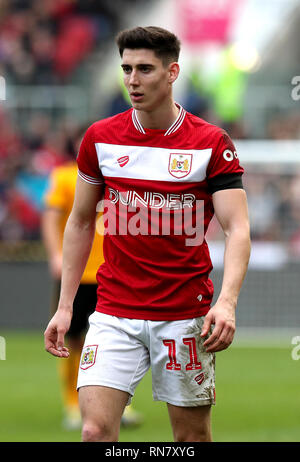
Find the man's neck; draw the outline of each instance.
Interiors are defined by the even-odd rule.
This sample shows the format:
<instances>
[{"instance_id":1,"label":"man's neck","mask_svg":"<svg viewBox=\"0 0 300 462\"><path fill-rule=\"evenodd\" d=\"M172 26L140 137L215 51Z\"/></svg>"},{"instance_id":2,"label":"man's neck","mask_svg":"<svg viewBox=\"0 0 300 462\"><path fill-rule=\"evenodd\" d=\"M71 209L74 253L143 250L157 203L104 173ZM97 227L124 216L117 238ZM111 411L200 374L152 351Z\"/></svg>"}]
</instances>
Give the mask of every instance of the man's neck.
<instances>
[{"instance_id":1,"label":"man's neck","mask_svg":"<svg viewBox=\"0 0 300 462\"><path fill-rule=\"evenodd\" d=\"M147 129L157 129L166 130L174 123L178 116L180 110L173 100L170 104L164 106L160 106L157 110L150 112L136 110L138 119L142 126Z\"/></svg>"}]
</instances>

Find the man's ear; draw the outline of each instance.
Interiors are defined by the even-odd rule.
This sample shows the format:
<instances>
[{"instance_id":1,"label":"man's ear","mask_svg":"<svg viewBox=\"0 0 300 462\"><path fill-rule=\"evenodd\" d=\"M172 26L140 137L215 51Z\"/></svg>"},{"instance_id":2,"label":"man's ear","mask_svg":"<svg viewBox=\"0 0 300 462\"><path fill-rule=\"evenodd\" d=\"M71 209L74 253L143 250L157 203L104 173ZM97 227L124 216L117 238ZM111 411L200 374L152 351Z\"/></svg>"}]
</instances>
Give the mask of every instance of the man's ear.
<instances>
[{"instance_id":1,"label":"man's ear","mask_svg":"<svg viewBox=\"0 0 300 462\"><path fill-rule=\"evenodd\" d=\"M169 70L168 68L169 74L169 82L170 84L174 83L177 78L179 74L180 70L179 64L177 62L173 62L169 64Z\"/></svg>"}]
</instances>

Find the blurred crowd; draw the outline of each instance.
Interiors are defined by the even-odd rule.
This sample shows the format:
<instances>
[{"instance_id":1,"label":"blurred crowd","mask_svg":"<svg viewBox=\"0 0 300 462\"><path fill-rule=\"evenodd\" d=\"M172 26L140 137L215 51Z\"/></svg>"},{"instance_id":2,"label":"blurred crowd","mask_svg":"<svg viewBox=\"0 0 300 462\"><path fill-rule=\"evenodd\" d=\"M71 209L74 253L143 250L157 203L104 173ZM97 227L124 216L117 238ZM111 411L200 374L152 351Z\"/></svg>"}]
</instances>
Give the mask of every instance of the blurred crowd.
<instances>
[{"instance_id":1,"label":"blurred crowd","mask_svg":"<svg viewBox=\"0 0 300 462\"><path fill-rule=\"evenodd\" d=\"M76 72L93 51L98 51L110 42L120 28L121 17L126 9L146 0L23 0L0 0L0 76L4 75L7 86L12 85L24 87L33 86L39 91L39 85L58 85L63 86L72 83ZM89 124L88 120L83 128L77 120L63 116L54 120L53 114L46 111L29 111L21 121L16 115L16 110L8 110L0 101L0 241L36 240L40 238L40 217L44 193L47 187L49 174L54 167L74 159L84 130Z\"/></svg>"},{"instance_id":2,"label":"blurred crowd","mask_svg":"<svg viewBox=\"0 0 300 462\"><path fill-rule=\"evenodd\" d=\"M277 140L281 140L300 139L300 112L297 108L297 110L284 112L273 115L268 122L266 128L266 138Z\"/></svg>"},{"instance_id":3,"label":"blurred crowd","mask_svg":"<svg viewBox=\"0 0 300 462\"><path fill-rule=\"evenodd\" d=\"M53 168L75 159L78 147L84 128L73 121L66 119L60 121L59 129L54 129L51 123L51 119L46 114L38 113L29 120L26 129L21 132L17 131L7 113L0 111L0 240L24 240L38 239L40 235L40 215L43 205L43 196L48 184L48 177Z\"/></svg>"},{"instance_id":4,"label":"blurred crowd","mask_svg":"<svg viewBox=\"0 0 300 462\"><path fill-rule=\"evenodd\" d=\"M0 4L0 75L5 74L6 78L15 85L66 84L71 82L76 70L93 49L98 48L114 36L119 27L120 15L125 2L118 0L42 0L3 0ZM68 116L62 116L58 123L48 112L32 111L21 126L16 124L13 111L0 106L0 241L40 240L40 218L43 205L43 196L48 184L49 174L53 168L75 158L84 131L92 121L86 121L85 126ZM300 171L295 170L287 174L273 173L266 171L249 171L245 177L244 183L247 190L253 240L261 240L289 242L293 252L300 256ZM239 118L229 122L217 119L207 98L190 90L182 103L186 110L224 127L233 139L251 138L251 134ZM265 139L300 139L300 113L290 112L271 116L265 127ZM107 116L126 110L129 106L120 89L107 107ZM210 230L210 238L218 237L218 230L213 223ZM125 0L132 7L141 0Z\"/></svg>"},{"instance_id":5,"label":"blurred crowd","mask_svg":"<svg viewBox=\"0 0 300 462\"><path fill-rule=\"evenodd\" d=\"M293 247L296 252L300 255L300 248L296 251L300 244L300 166L296 167L293 172L282 173L278 172L269 172L267 167L258 169L259 168L251 167L245 177L245 186L247 191L251 222L252 236L254 240L280 241L289 242Z\"/></svg>"},{"instance_id":6,"label":"blurred crowd","mask_svg":"<svg viewBox=\"0 0 300 462\"><path fill-rule=\"evenodd\" d=\"M74 76L74 72L89 53L96 47L103 46L113 36L120 26L120 10L143 0L54 0L1 0L0 7L0 74L5 75L8 82L25 85L48 84L62 84L70 82Z\"/></svg>"},{"instance_id":7,"label":"blurred crowd","mask_svg":"<svg viewBox=\"0 0 300 462\"><path fill-rule=\"evenodd\" d=\"M251 237L253 242L281 242L292 259L300 260L300 165L295 171L281 174L268 171L268 166L259 165L246 166L246 172L243 179L244 186L247 193L249 213L251 229ZM222 238L222 234L221 229L215 219L211 225L208 234L208 240L217 240Z\"/></svg>"}]
</instances>

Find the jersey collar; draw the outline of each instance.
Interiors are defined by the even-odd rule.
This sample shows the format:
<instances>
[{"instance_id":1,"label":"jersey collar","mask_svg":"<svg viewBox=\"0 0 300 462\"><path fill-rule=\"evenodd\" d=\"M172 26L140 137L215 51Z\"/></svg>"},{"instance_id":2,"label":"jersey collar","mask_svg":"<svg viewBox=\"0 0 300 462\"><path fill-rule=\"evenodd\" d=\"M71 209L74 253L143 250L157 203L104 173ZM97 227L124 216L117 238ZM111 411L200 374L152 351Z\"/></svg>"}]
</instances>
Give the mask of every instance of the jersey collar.
<instances>
[{"instance_id":1,"label":"jersey collar","mask_svg":"<svg viewBox=\"0 0 300 462\"><path fill-rule=\"evenodd\" d=\"M176 105L179 109L179 113L176 119L172 125L167 129L164 135L165 137L174 133L179 129L183 122L186 114L186 112L183 108L183 107L176 103ZM146 134L146 132L144 128L138 119L137 112L134 108L132 114L132 120L135 127L140 133L145 134Z\"/></svg>"}]
</instances>

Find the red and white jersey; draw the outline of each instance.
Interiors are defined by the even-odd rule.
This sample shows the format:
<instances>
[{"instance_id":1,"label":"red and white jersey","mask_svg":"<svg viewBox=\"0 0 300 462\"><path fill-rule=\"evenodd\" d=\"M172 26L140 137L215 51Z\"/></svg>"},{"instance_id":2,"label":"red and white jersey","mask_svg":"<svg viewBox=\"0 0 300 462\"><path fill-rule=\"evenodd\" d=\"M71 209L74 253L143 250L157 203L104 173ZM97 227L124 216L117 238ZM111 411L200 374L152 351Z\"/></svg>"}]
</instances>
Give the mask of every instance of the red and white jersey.
<instances>
[{"instance_id":1,"label":"red and white jersey","mask_svg":"<svg viewBox=\"0 0 300 462\"><path fill-rule=\"evenodd\" d=\"M104 201L107 212L106 233L104 237L104 262L97 272L98 294L97 311L119 317L160 321L186 319L205 315L209 309L213 295L213 285L209 277L212 265L207 244L204 237L214 213L210 183L216 177L243 173L232 142L226 132L185 111L181 106L177 119L168 130L156 130L143 128L134 109L97 122L89 127L83 139L77 159L80 177L91 184L104 184ZM193 239L192 230L197 239Z\"/></svg>"}]
</instances>

